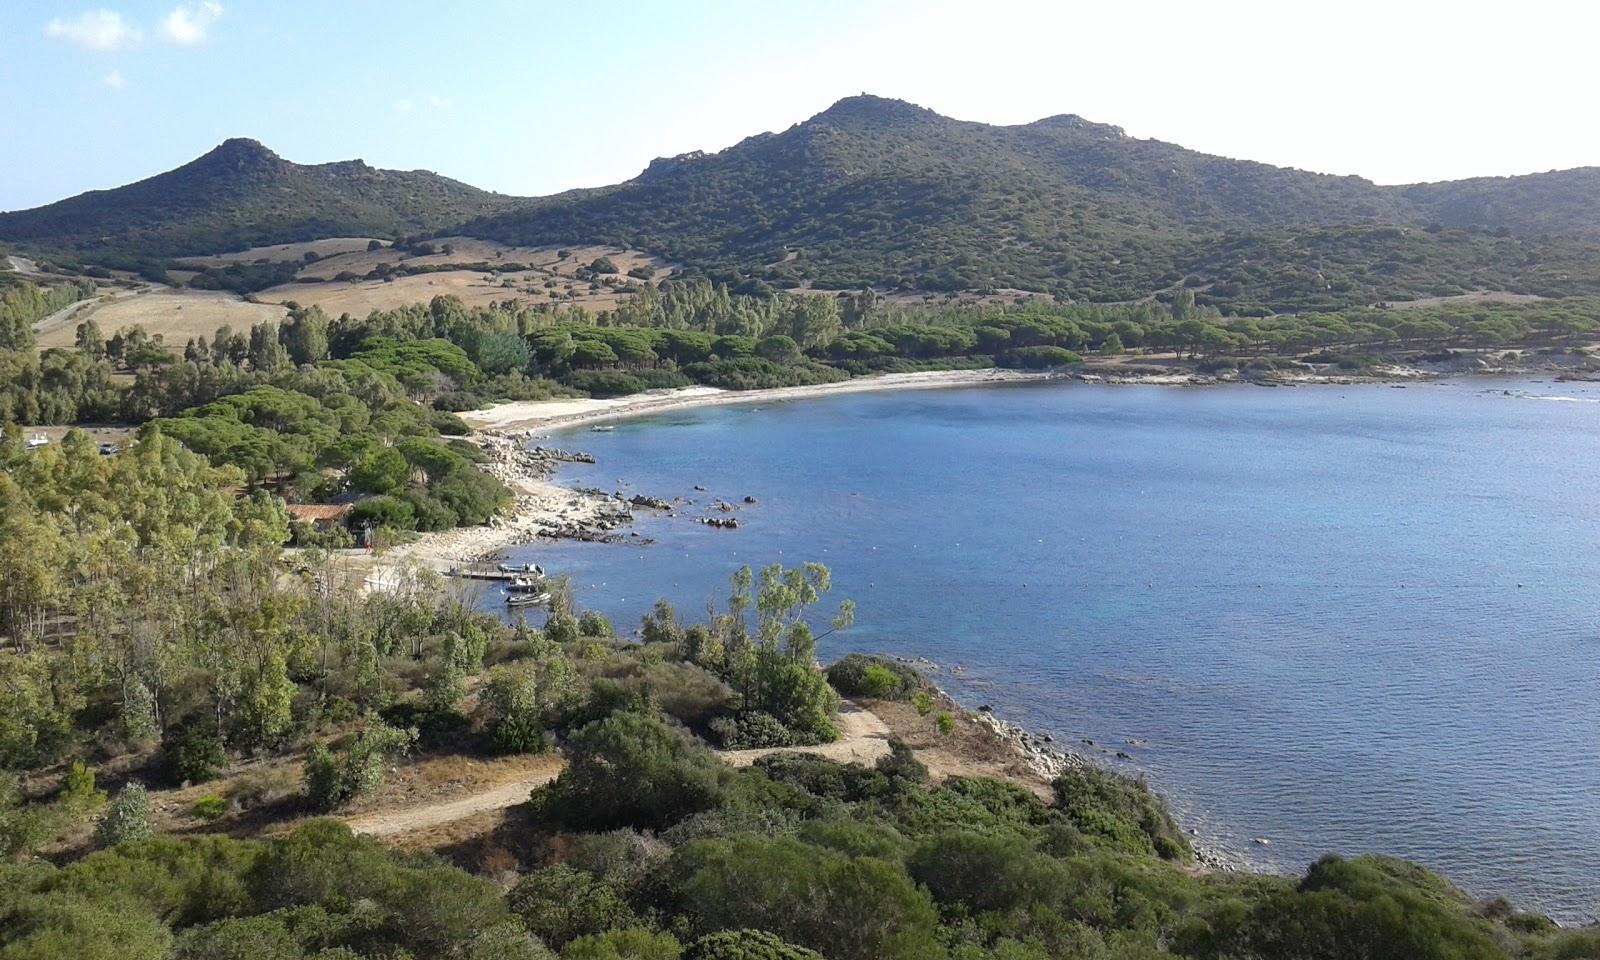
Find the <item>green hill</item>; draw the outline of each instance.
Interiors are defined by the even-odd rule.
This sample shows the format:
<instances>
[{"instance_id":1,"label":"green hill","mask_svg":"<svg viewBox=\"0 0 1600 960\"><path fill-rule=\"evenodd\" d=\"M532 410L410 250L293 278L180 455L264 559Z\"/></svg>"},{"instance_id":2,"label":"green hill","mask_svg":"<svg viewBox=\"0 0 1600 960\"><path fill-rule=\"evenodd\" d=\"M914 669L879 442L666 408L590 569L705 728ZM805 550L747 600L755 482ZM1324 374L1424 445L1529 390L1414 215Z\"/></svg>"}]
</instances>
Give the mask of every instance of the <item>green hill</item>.
<instances>
[{"instance_id":1,"label":"green hill","mask_svg":"<svg viewBox=\"0 0 1600 960\"><path fill-rule=\"evenodd\" d=\"M782 133L757 135L715 155L695 153L655 162L636 179L617 186L538 200L471 224L467 232L512 243L612 243L650 250L712 273L759 277L778 285L958 290L1021 288L1100 302L1133 299L1186 280L1219 305L1242 310L1323 308L1457 292L1482 285L1546 294L1600 291L1600 248L1589 241L1597 221L1566 211L1600 203L1592 173L1580 171L1503 181L1396 187L1202 154L1067 115L1016 127L956 121L901 101L864 96L849 98Z\"/></svg>"},{"instance_id":2,"label":"green hill","mask_svg":"<svg viewBox=\"0 0 1600 960\"><path fill-rule=\"evenodd\" d=\"M526 200L494 195L430 173L375 170L358 161L304 167L283 160L253 141L232 140L188 165L142 182L0 217L0 242L101 263L211 253L253 245L343 236L463 233L514 244L611 244L649 251L719 280L784 287L893 289L935 292L1029 290L1078 301L1129 302L1184 283L1204 302L1234 313L1324 310L1490 289L1554 296L1600 294L1600 169L1396 187L1209 155L1066 114L1012 127L954 120L902 101L860 95L784 131L753 136L726 150L657 160L635 179L613 186Z\"/></svg>"},{"instance_id":3,"label":"green hill","mask_svg":"<svg viewBox=\"0 0 1600 960\"><path fill-rule=\"evenodd\" d=\"M253 140L232 139L184 166L127 186L86 193L39 208L0 214L0 241L27 248L101 262L217 253L267 244L294 242L334 236L370 236L388 238L433 231L504 208L513 200L425 171L400 172L376 169L359 160L315 165L288 162Z\"/></svg>"}]
</instances>

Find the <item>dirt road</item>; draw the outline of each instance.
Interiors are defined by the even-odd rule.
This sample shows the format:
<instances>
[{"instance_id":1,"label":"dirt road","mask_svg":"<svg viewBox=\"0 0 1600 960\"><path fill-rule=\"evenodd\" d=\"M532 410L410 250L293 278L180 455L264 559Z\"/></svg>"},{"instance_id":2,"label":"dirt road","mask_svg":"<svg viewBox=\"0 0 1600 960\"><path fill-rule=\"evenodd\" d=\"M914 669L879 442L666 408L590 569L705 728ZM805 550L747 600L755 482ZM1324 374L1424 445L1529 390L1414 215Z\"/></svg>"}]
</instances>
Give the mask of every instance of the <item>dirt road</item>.
<instances>
[{"instance_id":1,"label":"dirt road","mask_svg":"<svg viewBox=\"0 0 1600 960\"><path fill-rule=\"evenodd\" d=\"M554 780L562 768L561 761L553 759L549 767L470 795L434 804L370 812L348 818L346 822L355 833L379 837L391 837L424 830L467 818L480 813L506 809L526 801L531 791ZM842 736L835 742L811 747L771 748L719 752L725 762L738 767L749 766L762 756L783 752L798 752L822 756L842 762L872 763L889 753L890 728L873 713L847 701L841 707L839 722Z\"/></svg>"}]
</instances>

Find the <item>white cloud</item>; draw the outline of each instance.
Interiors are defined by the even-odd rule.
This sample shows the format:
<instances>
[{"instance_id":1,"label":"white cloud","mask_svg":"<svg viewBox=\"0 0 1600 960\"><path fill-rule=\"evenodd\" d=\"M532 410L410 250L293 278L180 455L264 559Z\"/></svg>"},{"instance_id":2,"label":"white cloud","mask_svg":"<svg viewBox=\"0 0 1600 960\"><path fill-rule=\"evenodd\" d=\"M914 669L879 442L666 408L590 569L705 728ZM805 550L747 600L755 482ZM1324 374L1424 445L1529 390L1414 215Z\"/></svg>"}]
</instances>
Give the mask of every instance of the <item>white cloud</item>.
<instances>
[{"instance_id":1,"label":"white cloud","mask_svg":"<svg viewBox=\"0 0 1600 960\"><path fill-rule=\"evenodd\" d=\"M198 4L176 7L167 16L161 25L161 35L169 42L184 46L194 46L204 42L212 25L221 17L224 11L222 5L212 0L203 0Z\"/></svg>"},{"instance_id":2,"label":"white cloud","mask_svg":"<svg viewBox=\"0 0 1600 960\"><path fill-rule=\"evenodd\" d=\"M394 106L395 111L401 113L408 113L414 108L415 104L413 100L407 99L403 99L396 102Z\"/></svg>"},{"instance_id":3,"label":"white cloud","mask_svg":"<svg viewBox=\"0 0 1600 960\"><path fill-rule=\"evenodd\" d=\"M71 19L56 18L49 21L45 28L46 36L63 40L91 50L108 51L123 49L136 45L142 37L140 31L116 12L102 8L84 12Z\"/></svg>"},{"instance_id":4,"label":"white cloud","mask_svg":"<svg viewBox=\"0 0 1600 960\"><path fill-rule=\"evenodd\" d=\"M113 69L110 73L106 74L103 81L106 86L116 90L120 90L126 87L127 82L119 70Z\"/></svg>"},{"instance_id":5,"label":"white cloud","mask_svg":"<svg viewBox=\"0 0 1600 960\"><path fill-rule=\"evenodd\" d=\"M428 99L429 105L436 109L442 110L449 109L454 103L448 98L436 95L431 95Z\"/></svg>"}]
</instances>

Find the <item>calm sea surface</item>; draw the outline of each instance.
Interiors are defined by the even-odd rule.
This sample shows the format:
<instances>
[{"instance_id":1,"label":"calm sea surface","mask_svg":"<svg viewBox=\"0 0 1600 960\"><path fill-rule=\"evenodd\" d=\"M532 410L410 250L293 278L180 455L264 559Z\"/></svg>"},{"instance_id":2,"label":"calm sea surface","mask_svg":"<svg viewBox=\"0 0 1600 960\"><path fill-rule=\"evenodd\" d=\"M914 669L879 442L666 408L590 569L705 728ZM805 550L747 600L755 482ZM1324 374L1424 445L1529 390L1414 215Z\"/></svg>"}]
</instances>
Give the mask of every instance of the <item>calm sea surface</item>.
<instances>
[{"instance_id":1,"label":"calm sea surface","mask_svg":"<svg viewBox=\"0 0 1600 960\"><path fill-rule=\"evenodd\" d=\"M563 482L696 500L758 498L736 531L711 530L685 518L642 518L636 526L654 545L537 544L512 553L573 575L581 600L629 628L659 595L693 615L727 594L727 575L739 565L820 560L834 569L835 596L857 600L857 626L823 643L825 660L855 648L936 661L941 682L960 697L1149 777L1205 842L1265 867L1300 870L1323 851L1392 853L1438 868L1476 894L1502 894L1571 922L1600 915L1600 384L1472 380L1406 387L1214 388L1042 385L866 394L779 404L725 406L622 423L611 433L572 431L555 442L592 451L600 464L563 471Z\"/></svg>"}]
</instances>

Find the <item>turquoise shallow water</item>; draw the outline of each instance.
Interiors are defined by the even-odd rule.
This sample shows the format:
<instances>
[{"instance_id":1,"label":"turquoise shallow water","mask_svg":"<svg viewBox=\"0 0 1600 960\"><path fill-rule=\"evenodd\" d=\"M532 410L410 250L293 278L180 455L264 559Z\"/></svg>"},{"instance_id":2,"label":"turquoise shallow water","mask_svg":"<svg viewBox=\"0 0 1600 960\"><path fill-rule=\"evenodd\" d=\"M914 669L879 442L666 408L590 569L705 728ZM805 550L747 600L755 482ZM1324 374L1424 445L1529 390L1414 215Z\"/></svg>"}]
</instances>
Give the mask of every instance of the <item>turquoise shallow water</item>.
<instances>
[{"instance_id":1,"label":"turquoise shallow water","mask_svg":"<svg viewBox=\"0 0 1600 960\"><path fill-rule=\"evenodd\" d=\"M512 552L573 575L582 601L631 626L658 595L692 614L726 593L727 574L741 563L821 561L833 567L837 594L858 601L858 625L823 645L825 659L854 648L935 660L952 691L1075 746L1087 737L1159 786L1204 840L1267 867L1299 870L1323 851L1394 853L1438 868L1477 894L1499 893L1572 922L1600 915L1600 384L1462 381L1406 387L1187 388L1050 385L864 394L772 405L730 405L622 423L612 433L571 432L558 441L596 453L599 465L563 471L563 482L698 499L758 497L737 531L712 530L679 517L640 520L653 545L538 544Z\"/></svg>"}]
</instances>

